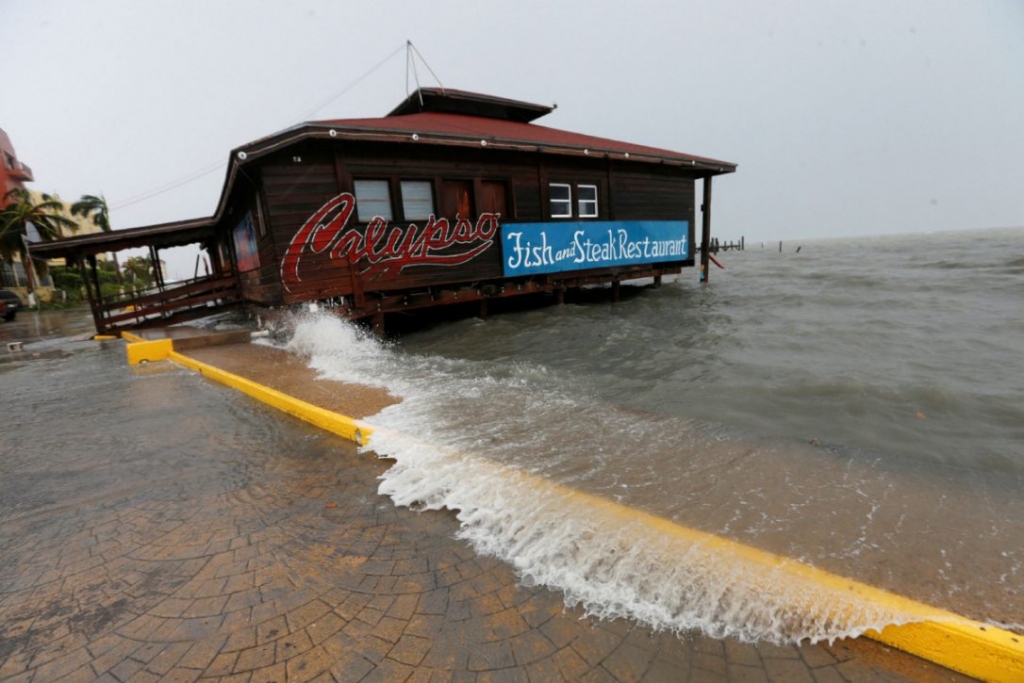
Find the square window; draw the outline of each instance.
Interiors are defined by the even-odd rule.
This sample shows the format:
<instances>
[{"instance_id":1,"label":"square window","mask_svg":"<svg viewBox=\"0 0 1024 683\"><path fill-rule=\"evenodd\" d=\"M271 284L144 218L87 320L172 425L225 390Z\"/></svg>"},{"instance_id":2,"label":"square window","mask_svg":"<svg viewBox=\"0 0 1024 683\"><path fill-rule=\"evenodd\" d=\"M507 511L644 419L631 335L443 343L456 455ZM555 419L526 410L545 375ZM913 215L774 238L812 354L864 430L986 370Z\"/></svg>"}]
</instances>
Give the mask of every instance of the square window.
<instances>
[{"instance_id":1,"label":"square window","mask_svg":"<svg viewBox=\"0 0 1024 683\"><path fill-rule=\"evenodd\" d=\"M375 217L380 217L389 221L393 219L390 196L389 183L385 180L354 180L354 186L359 222L368 222Z\"/></svg>"},{"instance_id":2,"label":"square window","mask_svg":"<svg viewBox=\"0 0 1024 683\"><path fill-rule=\"evenodd\" d=\"M598 197L597 186L593 185L579 185L577 189L578 195L578 214L581 218L585 217L589 218L598 216Z\"/></svg>"},{"instance_id":3,"label":"square window","mask_svg":"<svg viewBox=\"0 0 1024 683\"><path fill-rule=\"evenodd\" d=\"M400 185L404 220L408 221L417 220L427 220L435 213L433 200L432 185L430 181L411 181L401 180Z\"/></svg>"},{"instance_id":4,"label":"square window","mask_svg":"<svg viewBox=\"0 0 1024 683\"><path fill-rule=\"evenodd\" d=\"M553 183L549 185L550 207L550 213L552 218L572 218L572 212L571 186L567 184L557 184Z\"/></svg>"}]
</instances>

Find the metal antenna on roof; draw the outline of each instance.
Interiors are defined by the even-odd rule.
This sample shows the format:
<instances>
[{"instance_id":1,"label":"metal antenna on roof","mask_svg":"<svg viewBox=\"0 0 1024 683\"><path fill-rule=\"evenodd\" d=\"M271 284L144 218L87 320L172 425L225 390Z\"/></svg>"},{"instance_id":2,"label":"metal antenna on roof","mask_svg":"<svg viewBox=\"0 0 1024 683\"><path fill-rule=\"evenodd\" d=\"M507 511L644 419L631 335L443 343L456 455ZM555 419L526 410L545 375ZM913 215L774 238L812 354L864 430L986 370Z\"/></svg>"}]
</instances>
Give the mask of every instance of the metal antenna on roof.
<instances>
[{"instance_id":1,"label":"metal antenna on roof","mask_svg":"<svg viewBox=\"0 0 1024 683\"><path fill-rule=\"evenodd\" d=\"M415 57L418 57L423 64L440 87L441 91L443 95L445 89L443 84L423 57L421 53L416 49L411 40L407 40L407 53L406 86L407 97L409 94L409 72L411 68L416 85L417 93L421 89L417 70ZM423 106L423 100L422 93L418 93L421 106Z\"/></svg>"}]
</instances>

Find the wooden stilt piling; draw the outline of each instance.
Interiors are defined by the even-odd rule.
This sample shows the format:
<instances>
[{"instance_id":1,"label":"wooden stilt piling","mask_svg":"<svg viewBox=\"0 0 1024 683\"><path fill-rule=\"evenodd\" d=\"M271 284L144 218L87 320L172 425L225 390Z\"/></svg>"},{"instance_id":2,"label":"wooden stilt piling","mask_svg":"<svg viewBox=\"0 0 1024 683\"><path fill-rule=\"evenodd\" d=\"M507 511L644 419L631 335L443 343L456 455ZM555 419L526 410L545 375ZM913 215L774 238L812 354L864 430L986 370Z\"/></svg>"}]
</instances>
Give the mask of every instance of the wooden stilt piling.
<instances>
[{"instance_id":1,"label":"wooden stilt piling","mask_svg":"<svg viewBox=\"0 0 1024 683\"><path fill-rule=\"evenodd\" d=\"M709 274L709 263L711 240L711 210L712 188L712 177L708 176L703 179L702 229L702 250L700 262L701 277L702 281L707 283Z\"/></svg>"}]
</instances>

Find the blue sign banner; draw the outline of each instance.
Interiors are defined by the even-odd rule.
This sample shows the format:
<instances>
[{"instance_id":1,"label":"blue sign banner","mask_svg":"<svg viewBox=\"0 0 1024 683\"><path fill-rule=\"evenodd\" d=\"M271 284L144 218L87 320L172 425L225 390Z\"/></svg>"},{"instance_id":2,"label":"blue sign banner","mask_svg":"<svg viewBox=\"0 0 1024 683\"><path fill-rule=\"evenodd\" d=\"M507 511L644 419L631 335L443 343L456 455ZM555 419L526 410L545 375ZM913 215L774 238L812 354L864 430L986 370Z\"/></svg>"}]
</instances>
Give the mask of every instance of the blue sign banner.
<instances>
[{"instance_id":1,"label":"blue sign banner","mask_svg":"<svg viewBox=\"0 0 1024 683\"><path fill-rule=\"evenodd\" d=\"M688 221L591 221L585 222L563 222L502 224L503 267L505 276L516 276L551 273L607 267L687 260L690 255Z\"/></svg>"}]
</instances>

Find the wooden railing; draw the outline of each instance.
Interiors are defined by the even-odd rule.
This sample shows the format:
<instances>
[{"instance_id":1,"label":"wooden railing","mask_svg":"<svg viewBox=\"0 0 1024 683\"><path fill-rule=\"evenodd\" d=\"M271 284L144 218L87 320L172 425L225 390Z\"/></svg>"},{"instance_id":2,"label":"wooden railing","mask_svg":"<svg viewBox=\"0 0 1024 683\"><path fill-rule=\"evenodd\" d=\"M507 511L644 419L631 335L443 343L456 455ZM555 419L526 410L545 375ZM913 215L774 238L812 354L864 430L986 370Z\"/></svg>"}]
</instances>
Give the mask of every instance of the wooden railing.
<instances>
[{"instance_id":1,"label":"wooden railing","mask_svg":"<svg viewBox=\"0 0 1024 683\"><path fill-rule=\"evenodd\" d=\"M237 280L234 276L216 278L200 278L178 283L159 289L155 288L139 292L133 291L103 298L92 307L98 331L108 332L126 328L167 324L212 313L217 309L239 303Z\"/></svg>"}]
</instances>

